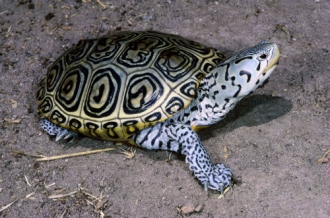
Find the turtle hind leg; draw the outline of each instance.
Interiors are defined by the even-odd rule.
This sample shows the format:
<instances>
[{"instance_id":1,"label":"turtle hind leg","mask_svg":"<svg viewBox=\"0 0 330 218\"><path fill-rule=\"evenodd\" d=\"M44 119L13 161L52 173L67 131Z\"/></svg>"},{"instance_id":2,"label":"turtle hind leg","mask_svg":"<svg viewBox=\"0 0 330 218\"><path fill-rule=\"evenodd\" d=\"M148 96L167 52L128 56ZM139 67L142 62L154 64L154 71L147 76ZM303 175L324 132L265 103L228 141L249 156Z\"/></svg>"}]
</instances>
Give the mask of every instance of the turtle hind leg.
<instances>
[{"instance_id":1,"label":"turtle hind leg","mask_svg":"<svg viewBox=\"0 0 330 218\"><path fill-rule=\"evenodd\" d=\"M204 186L205 190L210 189L216 190L223 192L224 187L231 186L231 181L232 173L230 169L225 167L223 164L212 164L211 160L200 140L196 132L193 131L190 126L182 124L175 124L167 122L163 122L144 130L135 135L133 138L138 145L144 148L152 150L155 149L168 150L180 153L186 155L186 160L189 164L189 168L193 171L195 175L201 182Z\"/></svg>"},{"instance_id":2,"label":"turtle hind leg","mask_svg":"<svg viewBox=\"0 0 330 218\"><path fill-rule=\"evenodd\" d=\"M54 135L56 136L55 141L58 141L62 139L66 140L67 139L75 139L78 135L78 134L74 132L64 128L60 127L55 124L44 118L41 118L39 122L42 129L48 133L48 134L53 136Z\"/></svg>"}]
</instances>

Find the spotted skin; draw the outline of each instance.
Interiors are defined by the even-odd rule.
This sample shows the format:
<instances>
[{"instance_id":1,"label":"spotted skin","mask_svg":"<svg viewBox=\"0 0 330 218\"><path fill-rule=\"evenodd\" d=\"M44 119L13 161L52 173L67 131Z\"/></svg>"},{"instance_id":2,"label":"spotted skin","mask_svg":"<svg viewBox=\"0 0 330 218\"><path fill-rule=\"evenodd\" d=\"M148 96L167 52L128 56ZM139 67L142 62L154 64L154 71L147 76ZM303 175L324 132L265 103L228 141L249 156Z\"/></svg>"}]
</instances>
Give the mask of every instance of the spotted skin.
<instances>
[{"instance_id":1,"label":"spotted skin","mask_svg":"<svg viewBox=\"0 0 330 218\"><path fill-rule=\"evenodd\" d=\"M213 164L206 150L197 134L194 130L209 126L222 120L229 111L236 105L238 101L252 92L266 81L277 66L280 54L277 45L266 41L263 41L253 47L243 50L215 67L210 73L205 76L197 90L197 94L189 105L184 109L170 118L134 134L130 139L136 144L141 147L152 150L166 150L176 152L185 155L186 162L189 163L189 167L204 186L205 190L211 189L223 192L224 188L231 185L232 173L230 169L221 164ZM52 127L54 124L43 118L41 121L42 126L48 133L63 137L67 136L71 133L63 133L66 129L59 127Z\"/></svg>"},{"instance_id":2,"label":"spotted skin","mask_svg":"<svg viewBox=\"0 0 330 218\"><path fill-rule=\"evenodd\" d=\"M244 50L218 66L203 79L200 86L196 97L190 105L185 110L164 122L142 131L134 136L134 141L140 146L149 149L158 149L174 151L186 155L186 162L190 164L190 168L205 187L205 190L210 189L217 190L222 192L224 188L231 185L232 173L230 169L221 164L213 164L197 134L192 128L208 126L221 121L230 110L244 97L252 92L268 78L275 68L278 62L279 56L279 51L277 45L263 41L254 47ZM242 57L242 52L246 55Z\"/></svg>"},{"instance_id":3,"label":"spotted skin","mask_svg":"<svg viewBox=\"0 0 330 218\"><path fill-rule=\"evenodd\" d=\"M56 136L56 139L54 140L58 141L62 139L65 139L74 138L78 136L75 132L69 130L56 125L52 123L48 120L44 118L42 119L41 119L39 123L42 129L52 136Z\"/></svg>"},{"instance_id":4,"label":"spotted skin","mask_svg":"<svg viewBox=\"0 0 330 218\"><path fill-rule=\"evenodd\" d=\"M189 169L193 171L195 175L201 182L204 186L206 191L209 188L223 192L223 188L230 185L232 174L231 170L222 164L213 165L208 154L196 132L195 133L189 125L181 124L174 124L169 121L165 121L145 130L134 136L134 141L141 147L151 150L157 150L159 149L173 151L182 154L186 156L185 160L190 165Z\"/></svg>"}]
</instances>

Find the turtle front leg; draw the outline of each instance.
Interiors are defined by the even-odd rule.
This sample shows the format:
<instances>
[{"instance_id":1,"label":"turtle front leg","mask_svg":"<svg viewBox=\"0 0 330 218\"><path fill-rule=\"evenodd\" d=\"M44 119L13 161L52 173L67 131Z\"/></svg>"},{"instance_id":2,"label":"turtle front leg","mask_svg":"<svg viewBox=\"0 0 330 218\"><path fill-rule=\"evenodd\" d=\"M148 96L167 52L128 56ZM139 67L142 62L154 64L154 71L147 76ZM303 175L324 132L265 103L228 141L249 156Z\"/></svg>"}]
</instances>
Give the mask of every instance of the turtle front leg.
<instances>
[{"instance_id":1,"label":"turtle front leg","mask_svg":"<svg viewBox=\"0 0 330 218\"><path fill-rule=\"evenodd\" d=\"M182 154L186 155L186 160L190 165L190 170L194 171L195 176L203 183L206 192L208 188L220 191L222 194L224 188L231 185L231 181L232 173L230 169L225 167L224 164L212 164L211 160L206 150L202 144L196 132L193 131L190 126L182 124L175 124L167 122L163 122L144 130L137 134L133 138L138 145L144 148L152 150L157 149L173 151Z\"/></svg>"}]
</instances>

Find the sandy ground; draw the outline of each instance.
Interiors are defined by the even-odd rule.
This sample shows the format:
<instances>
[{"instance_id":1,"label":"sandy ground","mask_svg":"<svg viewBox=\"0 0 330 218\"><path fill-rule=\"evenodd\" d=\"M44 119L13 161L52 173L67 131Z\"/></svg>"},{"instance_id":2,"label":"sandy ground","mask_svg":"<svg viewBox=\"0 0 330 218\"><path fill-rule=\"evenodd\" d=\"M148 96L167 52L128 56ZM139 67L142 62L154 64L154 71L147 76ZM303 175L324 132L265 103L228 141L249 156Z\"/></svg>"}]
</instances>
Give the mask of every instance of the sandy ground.
<instances>
[{"instance_id":1,"label":"sandy ground","mask_svg":"<svg viewBox=\"0 0 330 218\"><path fill-rule=\"evenodd\" d=\"M330 4L328 0L302 0L297 3L290 0L234 0L214 1L170 0L146 1L142 0L120 1L100 0L104 5L95 1L67 0L63 1L19 0L14 1L0 0L0 136L0 217L101 217L160 217L283 217L330 217L330 162L316 162L330 147L330 72ZM125 158L120 149L91 155L39 163L33 155L53 156L115 146L108 142L84 138L72 144L56 142L39 128L35 97L36 87L39 80L44 77L47 67L66 49L84 38L94 38L117 30L154 30L176 34L222 50L228 56L241 49L255 44L264 39L268 39L279 44L282 53L280 63L267 85L241 102L228 116L226 120L200 133L203 142L214 162L222 162L232 169L236 182L232 192L227 193L224 199L218 199L219 193L212 191L206 193L190 171L182 156L172 154L168 162L170 152L136 150L135 156L130 159Z\"/></svg>"}]
</instances>

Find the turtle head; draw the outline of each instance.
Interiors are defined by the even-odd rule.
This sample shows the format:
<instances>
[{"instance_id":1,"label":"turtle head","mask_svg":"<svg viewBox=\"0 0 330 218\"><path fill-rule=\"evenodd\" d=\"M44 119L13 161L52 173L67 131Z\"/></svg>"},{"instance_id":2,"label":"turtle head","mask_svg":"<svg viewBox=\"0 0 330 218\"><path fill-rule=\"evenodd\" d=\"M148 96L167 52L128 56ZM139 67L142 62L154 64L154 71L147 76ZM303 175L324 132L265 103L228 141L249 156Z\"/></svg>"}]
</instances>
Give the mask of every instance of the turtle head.
<instances>
[{"instance_id":1,"label":"turtle head","mask_svg":"<svg viewBox=\"0 0 330 218\"><path fill-rule=\"evenodd\" d=\"M224 68L225 74L225 78L221 78L223 82L229 85L230 84L231 88L235 90L235 93L233 93L233 97L243 97L247 95L263 84L269 77L276 67L279 61L280 53L279 49L277 44L266 41L261 41L260 43L252 47L243 50L234 55L228 59L224 62L219 65Z\"/></svg>"}]
</instances>

